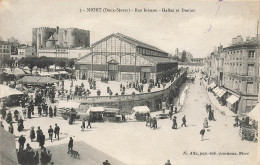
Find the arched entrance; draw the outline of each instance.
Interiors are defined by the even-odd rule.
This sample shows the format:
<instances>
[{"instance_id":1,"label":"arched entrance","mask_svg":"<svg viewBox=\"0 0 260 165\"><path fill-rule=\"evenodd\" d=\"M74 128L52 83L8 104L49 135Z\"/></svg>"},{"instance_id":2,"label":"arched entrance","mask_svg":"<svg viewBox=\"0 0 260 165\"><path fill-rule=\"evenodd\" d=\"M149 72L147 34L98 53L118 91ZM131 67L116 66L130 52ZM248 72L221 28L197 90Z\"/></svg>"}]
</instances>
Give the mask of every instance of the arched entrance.
<instances>
[{"instance_id":1,"label":"arched entrance","mask_svg":"<svg viewBox=\"0 0 260 165\"><path fill-rule=\"evenodd\" d=\"M112 60L108 62L108 79L111 81L117 81L118 79L118 64L120 63L116 62L118 61Z\"/></svg>"}]
</instances>

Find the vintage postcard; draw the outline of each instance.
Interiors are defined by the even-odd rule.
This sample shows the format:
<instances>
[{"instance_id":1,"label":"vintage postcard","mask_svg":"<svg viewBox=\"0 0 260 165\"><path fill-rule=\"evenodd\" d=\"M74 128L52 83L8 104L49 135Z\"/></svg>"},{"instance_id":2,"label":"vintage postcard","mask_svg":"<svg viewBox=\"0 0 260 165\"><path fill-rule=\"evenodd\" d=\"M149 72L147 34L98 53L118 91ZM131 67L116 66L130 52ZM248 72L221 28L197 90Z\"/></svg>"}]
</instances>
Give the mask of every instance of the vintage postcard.
<instances>
[{"instance_id":1,"label":"vintage postcard","mask_svg":"<svg viewBox=\"0 0 260 165\"><path fill-rule=\"evenodd\" d=\"M0 0L0 105L1 115L0 165L36 165L40 164L57 165L228 165L260 165L258 138L260 73L259 28L260 0L185 0L94 0Z\"/></svg>"}]
</instances>

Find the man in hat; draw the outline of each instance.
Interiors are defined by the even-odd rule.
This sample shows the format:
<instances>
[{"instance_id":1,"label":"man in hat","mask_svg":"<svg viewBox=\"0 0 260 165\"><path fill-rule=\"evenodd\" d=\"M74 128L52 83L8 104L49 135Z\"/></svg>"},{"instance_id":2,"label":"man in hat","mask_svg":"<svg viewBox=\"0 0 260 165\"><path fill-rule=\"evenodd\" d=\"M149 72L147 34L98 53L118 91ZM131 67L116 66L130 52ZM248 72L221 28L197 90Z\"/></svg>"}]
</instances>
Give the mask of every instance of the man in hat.
<instances>
[{"instance_id":1,"label":"man in hat","mask_svg":"<svg viewBox=\"0 0 260 165\"><path fill-rule=\"evenodd\" d=\"M59 136L60 128L57 124L56 122L54 131L55 135L55 139L56 138L56 134L59 141Z\"/></svg>"},{"instance_id":2,"label":"man in hat","mask_svg":"<svg viewBox=\"0 0 260 165\"><path fill-rule=\"evenodd\" d=\"M173 124L172 129L177 129L177 117L175 115L173 119Z\"/></svg>"},{"instance_id":3,"label":"man in hat","mask_svg":"<svg viewBox=\"0 0 260 165\"><path fill-rule=\"evenodd\" d=\"M34 127L31 127L30 134L30 138L32 143L34 138L35 140L35 132Z\"/></svg>"},{"instance_id":4,"label":"man in hat","mask_svg":"<svg viewBox=\"0 0 260 165\"><path fill-rule=\"evenodd\" d=\"M48 128L49 138L51 141L52 143L53 131L54 133L52 126L50 126L49 130Z\"/></svg>"},{"instance_id":5,"label":"man in hat","mask_svg":"<svg viewBox=\"0 0 260 165\"><path fill-rule=\"evenodd\" d=\"M19 144L19 149L23 149L22 150L24 149L24 144L26 140L24 136L22 135L21 135L18 140Z\"/></svg>"}]
</instances>

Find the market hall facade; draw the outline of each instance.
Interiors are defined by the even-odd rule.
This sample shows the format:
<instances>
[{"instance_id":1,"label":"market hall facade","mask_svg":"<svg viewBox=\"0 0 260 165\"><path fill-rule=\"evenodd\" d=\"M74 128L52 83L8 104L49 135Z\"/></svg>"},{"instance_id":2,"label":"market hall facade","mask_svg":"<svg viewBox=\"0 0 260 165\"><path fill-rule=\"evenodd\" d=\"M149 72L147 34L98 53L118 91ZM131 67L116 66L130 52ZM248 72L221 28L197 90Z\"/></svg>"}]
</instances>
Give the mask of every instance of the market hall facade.
<instances>
[{"instance_id":1,"label":"market hall facade","mask_svg":"<svg viewBox=\"0 0 260 165\"><path fill-rule=\"evenodd\" d=\"M79 79L83 79L89 77L96 78L94 79L108 78L109 81L127 81L125 82L137 81L145 83L152 79L152 80L156 81L158 77L162 76L167 73L172 72L170 73L177 72L178 68L178 63L168 57L168 53L165 52L155 47L119 33L115 33L117 34L112 34L92 44L92 51L87 55L83 57L76 62L76 75Z\"/></svg>"}]
</instances>

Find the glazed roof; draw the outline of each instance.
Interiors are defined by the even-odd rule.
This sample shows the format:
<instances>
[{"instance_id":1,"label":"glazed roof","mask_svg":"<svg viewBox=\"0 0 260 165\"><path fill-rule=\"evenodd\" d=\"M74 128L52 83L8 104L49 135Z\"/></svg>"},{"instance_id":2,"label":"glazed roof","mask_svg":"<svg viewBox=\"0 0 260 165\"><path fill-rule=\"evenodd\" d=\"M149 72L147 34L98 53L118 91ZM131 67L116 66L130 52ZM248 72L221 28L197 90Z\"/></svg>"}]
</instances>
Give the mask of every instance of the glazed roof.
<instances>
[{"instance_id":1,"label":"glazed roof","mask_svg":"<svg viewBox=\"0 0 260 165\"><path fill-rule=\"evenodd\" d=\"M135 39L128 36L124 35L120 33L116 33L115 35L114 33L110 35L92 44L92 46L94 46L101 42L103 42L103 41L108 39L112 37L115 37L127 42L134 45L145 48L156 51L164 53L165 53L169 54L168 53L158 48L148 44Z\"/></svg>"}]
</instances>

